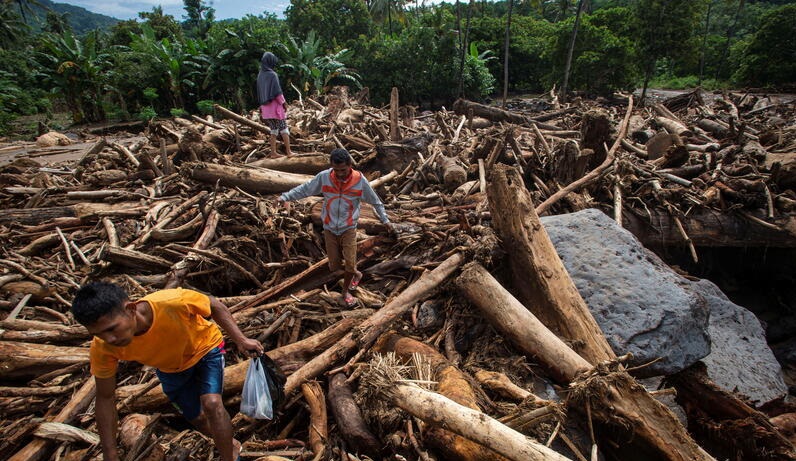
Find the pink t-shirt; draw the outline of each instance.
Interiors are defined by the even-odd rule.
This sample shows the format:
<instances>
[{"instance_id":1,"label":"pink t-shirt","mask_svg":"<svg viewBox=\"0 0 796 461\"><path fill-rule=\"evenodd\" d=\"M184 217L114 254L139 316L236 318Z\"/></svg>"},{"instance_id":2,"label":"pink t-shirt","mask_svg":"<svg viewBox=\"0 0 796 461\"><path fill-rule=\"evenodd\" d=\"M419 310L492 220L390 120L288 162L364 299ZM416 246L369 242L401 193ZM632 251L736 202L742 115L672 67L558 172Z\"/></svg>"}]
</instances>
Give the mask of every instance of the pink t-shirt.
<instances>
[{"instance_id":1,"label":"pink t-shirt","mask_svg":"<svg viewBox=\"0 0 796 461\"><path fill-rule=\"evenodd\" d=\"M268 103L260 106L261 114L262 119L275 119L284 120L286 116L284 105L286 101L282 93Z\"/></svg>"}]
</instances>

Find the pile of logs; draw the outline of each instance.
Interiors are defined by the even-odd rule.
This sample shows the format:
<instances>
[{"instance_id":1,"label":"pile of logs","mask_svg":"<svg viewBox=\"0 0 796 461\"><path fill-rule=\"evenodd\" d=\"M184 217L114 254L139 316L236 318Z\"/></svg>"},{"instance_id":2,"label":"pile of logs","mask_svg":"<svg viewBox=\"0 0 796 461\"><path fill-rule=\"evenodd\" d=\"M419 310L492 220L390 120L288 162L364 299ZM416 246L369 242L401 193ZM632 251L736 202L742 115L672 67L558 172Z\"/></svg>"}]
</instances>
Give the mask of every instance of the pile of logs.
<instances>
[{"instance_id":1,"label":"pile of logs","mask_svg":"<svg viewBox=\"0 0 796 461\"><path fill-rule=\"evenodd\" d=\"M583 102L541 113L510 112L459 99L451 110L417 114L413 107L401 107L396 89L389 107L378 110L339 90L320 101L302 99L289 108L294 157L275 157L268 148L267 129L252 114L240 115L217 105L216 117L151 121L142 136L93 138L76 161L44 168L42 158L20 158L0 169L0 240L0 431L0 458L18 461L100 459L92 407L94 387L88 371L88 334L68 313L70 300L81 283L99 278L115 281L137 297L158 289L181 286L212 293L227 304L244 333L265 343L267 354L285 371L287 401L272 421L256 421L236 413L248 361L230 346L223 391L245 459L399 459L514 460L621 459L710 460L716 458L782 460L796 456L781 419L773 421L732 394L718 389L697 369L669 381L690 404L688 428L636 380L607 342L554 250L538 216L599 207L648 245L685 247L697 261L700 246L796 247L796 131L794 106L730 93L707 105L698 91L641 109L629 97L601 105ZM389 235L370 209L363 208L358 248L365 277L357 294L358 308L343 308L337 277L329 273L319 230L320 200L311 197L290 208L277 207L276 196L328 167L328 154L334 147L346 147L382 197L399 234ZM119 371L118 408L124 417L119 441L127 460L212 459L212 442L187 427L167 404L152 369L128 362ZM517 277L503 280L491 275L501 266ZM544 383L559 395L538 396Z\"/></svg>"}]
</instances>

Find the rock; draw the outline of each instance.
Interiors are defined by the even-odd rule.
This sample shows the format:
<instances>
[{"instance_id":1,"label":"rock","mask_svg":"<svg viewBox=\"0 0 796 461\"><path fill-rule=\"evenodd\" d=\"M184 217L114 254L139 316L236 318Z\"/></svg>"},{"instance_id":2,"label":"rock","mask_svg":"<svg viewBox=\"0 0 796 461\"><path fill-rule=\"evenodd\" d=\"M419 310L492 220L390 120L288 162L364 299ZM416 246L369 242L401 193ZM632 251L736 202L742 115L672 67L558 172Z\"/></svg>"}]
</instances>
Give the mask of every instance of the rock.
<instances>
[{"instance_id":1,"label":"rock","mask_svg":"<svg viewBox=\"0 0 796 461\"><path fill-rule=\"evenodd\" d=\"M614 221L594 208L575 213L548 217L541 219L567 270L615 352L619 355L632 351L634 357L632 364L640 365L661 357L659 361L641 370L643 376L667 375L681 370L701 359L706 363L709 377L719 386L728 391L737 391L760 405L788 394L780 366L766 342L764 330L759 321L750 311L731 302L711 281L703 280L693 282L681 277L649 250L645 249L631 233L618 227Z\"/></svg>"},{"instance_id":2,"label":"rock","mask_svg":"<svg viewBox=\"0 0 796 461\"><path fill-rule=\"evenodd\" d=\"M717 286L708 280L692 282L693 289L707 300L710 310L709 332L712 344L711 353L702 360L707 366L708 375L717 385L726 390L737 392L747 397L757 406L785 396L789 391L783 379L781 367L767 343L764 328L752 312L731 302Z\"/></svg>"},{"instance_id":3,"label":"rock","mask_svg":"<svg viewBox=\"0 0 796 461\"><path fill-rule=\"evenodd\" d=\"M596 209L588 209L575 213L540 218L567 270L616 354L633 353L632 365L641 365L661 359L641 370L641 374L647 376L665 375L681 371L710 353L710 342L708 334L708 308L703 298L690 290L688 281L677 274L653 253L645 249L630 232L618 227L614 221Z\"/></svg>"},{"instance_id":4,"label":"rock","mask_svg":"<svg viewBox=\"0 0 796 461\"><path fill-rule=\"evenodd\" d=\"M60 146L64 146L72 144L72 141L65 135L61 133L51 131L40 136L36 140L36 146L42 148L47 147Z\"/></svg>"}]
</instances>

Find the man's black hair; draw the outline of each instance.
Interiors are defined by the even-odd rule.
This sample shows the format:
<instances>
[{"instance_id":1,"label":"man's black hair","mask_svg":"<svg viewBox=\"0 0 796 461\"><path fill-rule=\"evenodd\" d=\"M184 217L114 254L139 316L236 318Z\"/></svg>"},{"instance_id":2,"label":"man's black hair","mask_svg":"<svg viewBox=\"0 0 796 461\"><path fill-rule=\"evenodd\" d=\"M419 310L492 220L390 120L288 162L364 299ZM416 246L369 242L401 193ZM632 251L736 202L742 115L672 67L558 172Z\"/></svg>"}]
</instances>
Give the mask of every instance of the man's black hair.
<instances>
[{"instance_id":1,"label":"man's black hair","mask_svg":"<svg viewBox=\"0 0 796 461\"><path fill-rule=\"evenodd\" d=\"M80 288L77 292L72 303L71 310L74 317L81 325L91 325L95 323L103 316L113 313L120 312L128 298L128 296L124 289L115 284L106 282L92 282Z\"/></svg>"},{"instance_id":2,"label":"man's black hair","mask_svg":"<svg viewBox=\"0 0 796 461\"><path fill-rule=\"evenodd\" d=\"M330 164L339 164L343 163L348 165L352 165L352 159L349 153L346 149L342 148L337 148L332 150L330 154Z\"/></svg>"}]
</instances>

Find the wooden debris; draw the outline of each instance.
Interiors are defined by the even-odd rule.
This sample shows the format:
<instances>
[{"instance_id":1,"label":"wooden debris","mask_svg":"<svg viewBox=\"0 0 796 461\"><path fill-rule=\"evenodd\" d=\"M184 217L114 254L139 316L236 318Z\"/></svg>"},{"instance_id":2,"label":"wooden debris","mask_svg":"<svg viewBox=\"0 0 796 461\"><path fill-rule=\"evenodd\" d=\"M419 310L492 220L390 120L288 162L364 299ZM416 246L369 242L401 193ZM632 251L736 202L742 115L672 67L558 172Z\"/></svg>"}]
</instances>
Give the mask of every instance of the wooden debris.
<instances>
[{"instance_id":1,"label":"wooden debris","mask_svg":"<svg viewBox=\"0 0 796 461\"><path fill-rule=\"evenodd\" d=\"M628 375L594 322L545 234L538 217L596 207L606 211L650 248L686 248L696 258L704 247L796 248L796 130L780 120L792 120L793 106L760 99L758 106L732 93L709 103L698 90L649 109L635 109L632 98L622 99L623 121L616 120L617 107L585 101L543 112L510 111L459 99L449 111L417 113L416 108L401 106L398 88L394 89L389 107L371 108L337 90L318 100L304 98L289 109L294 157L270 158L263 134L271 131L252 117L217 106L218 117L150 121L141 137L83 135L80 143L31 150L32 142L0 147L0 153L18 156L0 169L0 233L4 252L0 261L0 425L0 458L13 460L92 459L98 449L85 449L86 438L55 442L36 427L95 432L89 405L94 389L88 370L88 334L67 312L76 288L90 279L103 278L119 283L135 298L167 285L194 288L228 299L234 317L248 336L263 340L269 355L287 375L288 402L267 425L234 417L235 430L249 459L355 459L360 454L376 459L584 459L615 448L640 449L663 460L711 459L703 447L714 456L749 459L792 459L793 411L771 418L687 374L673 377L689 417L689 432ZM365 204L358 227L359 266L366 274L357 293L361 308L346 310L340 306L336 274L329 274L320 227L320 200L307 199L288 210L278 206L276 196L328 168L328 152L344 146L380 194L398 233L392 236ZM211 459L212 442L193 431L176 431L170 408L150 368L129 364L120 367L117 406L123 419L123 460ZM398 351L401 368L419 351L436 372L421 383L434 391L407 384L404 378L385 381L383 398L410 413L376 414L358 402L368 383L367 364L377 351ZM249 363L229 341L224 395L233 410ZM568 389L559 406L535 396L528 386L531 374L516 356ZM586 447L565 431L572 420L590 429ZM489 272L505 263L514 276L503 287ZM74 159L58 165L43 165L56 154ZM560 454L547 447L555 440L562 442ZM328 382L330 415L322 391ZM487 386L490 402L477 383ZM481 317L495 325L485 330Z\"/></svg>"}]
</instances>

